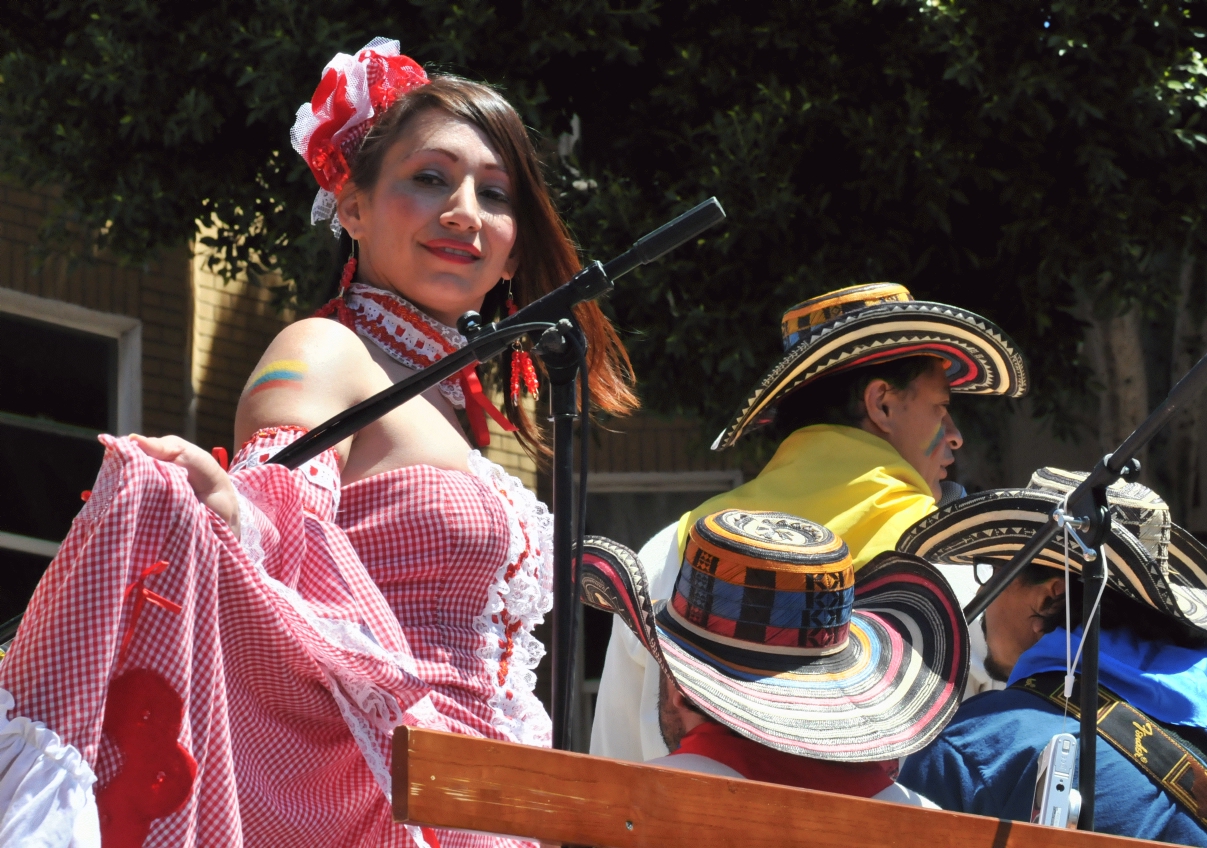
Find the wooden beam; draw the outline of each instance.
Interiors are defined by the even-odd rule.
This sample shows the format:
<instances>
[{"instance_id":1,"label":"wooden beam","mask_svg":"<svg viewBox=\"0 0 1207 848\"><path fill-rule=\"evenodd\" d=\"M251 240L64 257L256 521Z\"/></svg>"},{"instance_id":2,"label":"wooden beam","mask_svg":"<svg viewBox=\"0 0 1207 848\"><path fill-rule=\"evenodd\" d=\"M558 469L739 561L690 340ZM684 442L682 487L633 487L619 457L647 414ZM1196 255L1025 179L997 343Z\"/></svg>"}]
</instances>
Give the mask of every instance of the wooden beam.
<instances>
[{"instance_id":1,"label":"wooden beam","mask_svg":"<svg viewBox=\"0 0 1207 848\"><path fill-rule=\"evenodd\" d=\"M729 848L736 845L803 848L853 848L857 846L892 846L904 848L1123 848L1157 843L924 809L750 781L737 780L401 726L394 732L393 807L395 820L419 825L500 834L558 843L625 848Z\"/></svg>"}]
</instances>

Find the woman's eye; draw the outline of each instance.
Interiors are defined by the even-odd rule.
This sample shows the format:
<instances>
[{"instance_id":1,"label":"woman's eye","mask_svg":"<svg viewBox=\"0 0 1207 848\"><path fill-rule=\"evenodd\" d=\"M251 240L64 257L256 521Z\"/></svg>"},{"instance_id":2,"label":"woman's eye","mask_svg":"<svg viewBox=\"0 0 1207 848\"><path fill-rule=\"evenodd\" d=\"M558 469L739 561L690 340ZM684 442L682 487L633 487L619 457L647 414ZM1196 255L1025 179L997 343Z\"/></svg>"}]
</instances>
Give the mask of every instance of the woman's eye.
<instances>
[{"instance_id":1,"label":"woman's eye","mask_svg":"<svg viewBox=\"0 0 1207 848\"><path fill-rule=\"evenodd\" d=\"M510 199L504 190L497 188L486 188L481 193L484 198L500 203L509 203Z\"/></svg>"},{"instance_id":2,"label":"woman's eye","mask_svg":"<svg viewBox=\"0 0 1207 848\"><path fill-rule=\"evenodd\" d=\"M445 180L438 174L427 172L420 172L413 177L414 181L426 185L443 185Z\"/></svg>"}]
</instances>

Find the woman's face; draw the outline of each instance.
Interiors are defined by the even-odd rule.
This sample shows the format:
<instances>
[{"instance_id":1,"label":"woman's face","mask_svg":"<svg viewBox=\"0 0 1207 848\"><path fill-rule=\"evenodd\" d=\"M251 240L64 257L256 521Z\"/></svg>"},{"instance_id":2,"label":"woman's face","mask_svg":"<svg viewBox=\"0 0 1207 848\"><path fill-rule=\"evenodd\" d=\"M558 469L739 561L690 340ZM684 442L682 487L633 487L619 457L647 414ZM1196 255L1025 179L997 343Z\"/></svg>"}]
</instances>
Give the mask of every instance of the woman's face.
<instances>
[{"instance_id":1,"label":"woman's face","mask_svg":"<svg viewBox=\"0 0 1207 848\"><path fill-rule=\"evenodd\" d=\"M487 292L502 278L511 279L518 263L514 253L517 231L511 181L501 158L478 127L435 107L414 115L397 141L386 151L377 184L367 191L350 183L340 195L338 211L342 225L359 244L358 278L364 282L398 293L436 319L452 326L463 312L479 309Z\"/></svg>"}]
</instances>

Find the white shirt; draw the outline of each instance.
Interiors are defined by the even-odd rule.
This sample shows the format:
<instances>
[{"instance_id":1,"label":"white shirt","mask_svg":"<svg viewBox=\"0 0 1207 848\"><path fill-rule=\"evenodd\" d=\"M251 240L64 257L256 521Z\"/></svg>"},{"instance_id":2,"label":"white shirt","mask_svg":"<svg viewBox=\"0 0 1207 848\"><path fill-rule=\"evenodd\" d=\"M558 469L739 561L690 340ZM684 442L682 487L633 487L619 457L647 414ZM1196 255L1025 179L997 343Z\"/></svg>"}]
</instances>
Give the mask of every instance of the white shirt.
<instances>
[{"instance_id":1,"label":"white shirt","mask_svg":"<svg viewBox=\"0 0 1207 848\"><path fill-rule=\"evenodd\" d=\"M614 617L612 629L597 697L589 751L593 755L636 762L641 762L667 756L669 751L662 739L658 719L658 699L660 668L626 625ZM677 521L655 534L638 553L653 599L669 599L679 570Z\"/></svg>"}]
</instances>

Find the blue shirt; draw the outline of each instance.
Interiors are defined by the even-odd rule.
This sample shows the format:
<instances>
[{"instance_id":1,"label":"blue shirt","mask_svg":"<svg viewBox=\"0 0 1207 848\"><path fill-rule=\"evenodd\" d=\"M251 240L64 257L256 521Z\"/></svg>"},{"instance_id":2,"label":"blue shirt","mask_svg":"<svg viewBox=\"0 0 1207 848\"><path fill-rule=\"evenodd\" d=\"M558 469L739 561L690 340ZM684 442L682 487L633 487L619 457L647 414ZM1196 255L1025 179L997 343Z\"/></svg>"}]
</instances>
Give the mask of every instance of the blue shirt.
<instances>
[{"instance_id":1,"label":"blue shirt","mask_svg":"<svg viewBox=\"0 0 1207 848\"><path fill-rule=\"evenodd\" d=\"M1062 712L1045 699L1017 689L983 693L964 702L942 734L925 749L907 758L898 782L934 801L945 810L1023 821L1029 821L1040 753L1054 734L1067 731L1080 739L1079 723L1071 717L1062 721ZM1207 846L1207 834L1191 815L1113 747L1099 737L1097 747L1095 831L1193 846Z\"/></svg>"},{"instance_id":2,"label":"blue shirt","mask_svg":"<svg viewBox=\"0 0 1207 848\"><path fill-rule=\"evenodd\" d=\"M1207 651L1142 639L1127 628L1103 629L1100 635L1100 684L1148 716L1167 723L1207 729ZM1010 676L1010 683L1041 673L1057 671L1063 675L1067 664L1066 655L1075 656L1080 645L1082 629L1080 625L1069 635L1061 626L1045 635L1033 646L1021 655Z\"/></svg>"}]
</instances>

